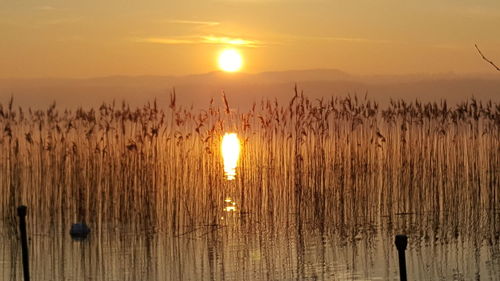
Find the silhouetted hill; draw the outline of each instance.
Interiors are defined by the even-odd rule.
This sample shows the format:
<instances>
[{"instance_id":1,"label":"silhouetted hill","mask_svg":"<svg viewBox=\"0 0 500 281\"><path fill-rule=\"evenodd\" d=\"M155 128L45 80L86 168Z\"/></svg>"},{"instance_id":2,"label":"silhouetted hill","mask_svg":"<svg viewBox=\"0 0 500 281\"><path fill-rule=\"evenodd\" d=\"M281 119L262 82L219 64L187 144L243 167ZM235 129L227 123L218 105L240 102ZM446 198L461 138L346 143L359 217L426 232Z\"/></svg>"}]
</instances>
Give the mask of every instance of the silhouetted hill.
<instances>
[{"instance_id":1,"label":"silhouetted hill","mask_svg":"<svg viewBox=\"0 0 500 281\"><path fill-rule=\"evenodd\" d=\"M426 74L404 75L387 75L367 76L351 75L338 70L328 69L319 69L315 70L303 70L264 72L255 74L214 72L203 74L180 76L114 76L83 79L50 78L44 79L0 79L0 102L5 103L13 94L16 105L44 108L54 101L62 107L95 106L103 102L120 101L124 100L133 105L139 105L156 98L161 105L166 105L171 91L175 87L179 103L185 106L205 107L213 97L217 103L222 91L226 93L232 106L244 108L263 98L275 99L288 101L292 96L295 83L307 95L313 98L340 96L351 94L365 95L382 103L386 102L390 99L404 98L409 100L420 99L426 101L446 99L453 103L473 96L481 100L491 99L500 102L500 75L485 75L481 74L459 75L451 73L434 75Z\"/></svg>"}]
</instances>

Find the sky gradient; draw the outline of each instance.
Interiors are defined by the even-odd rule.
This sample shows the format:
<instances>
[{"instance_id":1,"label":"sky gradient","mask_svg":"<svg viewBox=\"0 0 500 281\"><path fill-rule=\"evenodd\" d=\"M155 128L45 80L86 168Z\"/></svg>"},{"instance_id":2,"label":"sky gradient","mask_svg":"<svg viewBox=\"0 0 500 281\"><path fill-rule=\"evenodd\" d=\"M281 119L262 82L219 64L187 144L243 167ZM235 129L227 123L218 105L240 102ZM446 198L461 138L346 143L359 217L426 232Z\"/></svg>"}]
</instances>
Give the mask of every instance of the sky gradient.
<instances>
[{"instance_id":1,"label":"sky gradient","mask_svg":"<svg viewBox=\"0 0 500 281\"><path fill-rule=\"evenodd\" d=\"M248 0L116 1L10 1L0 0L0 78L19 77L89 77L113 75L181 75L217 71L216 55L225 47L232 46L240 50L245 58L244 72L255 73L265 71L300 69L333 68L356 74L377 74L494 72L481 58L473 47L476 42L490 59L500 63L500 37L497 30L500 25L500 0L465 1L461 0L421 1L373 0L336 1L308 0Z\"/></svg>"}]
</instances>

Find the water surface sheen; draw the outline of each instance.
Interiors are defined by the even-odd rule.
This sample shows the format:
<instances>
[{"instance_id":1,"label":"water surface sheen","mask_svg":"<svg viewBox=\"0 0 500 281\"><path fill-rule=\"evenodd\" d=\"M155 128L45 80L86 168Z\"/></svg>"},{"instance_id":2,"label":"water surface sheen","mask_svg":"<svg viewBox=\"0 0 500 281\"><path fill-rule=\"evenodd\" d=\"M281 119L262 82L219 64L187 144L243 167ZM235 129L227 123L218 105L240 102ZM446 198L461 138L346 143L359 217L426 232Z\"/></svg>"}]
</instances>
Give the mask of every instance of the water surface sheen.
<instances>
[{"instance_id":1,"label":"water surface sheen","mask_svg":"<svg viewBox=\"0 0 500 281\"><path fill-rule=\"evenodd\" d=\"M139 232L130 227L94 229L87 241L72 241L66 228L45 233L29 228L31 271L34 280L234 280L399 280L397 253L393 242L395 233L408 233L410 239L407 254L408 273L411 280L497 280L500 275L500 252L497 227L496 234L471 230L470 236L462 236L446 226L433 222L434 216L415 214L400 215L393 218L382 218L378 224L361 225L354 229L319 228L312 222L303 222L299 227L295 221L279 225L269 225L265 222L252 221L235 213L213 225L202 225L184 229L182 233L146 231ZM5 224L1 226L2 236L0 263L3 280L22 280L20 243L18 239L10 234L14 230ZM418 221L429 221L428 228L417 227L414 223ZM498 212L494 218L499 221Z\"/></svg>"},{"instance_id":2,"label":"water surface sheen","mask_svg":"<svg viewBox=\"0 0 500 281\"><path fill-rule=\"evenodd\" d=\"M173 94L169 108L161 109L154 103L134 109L127 105L105 104L97 109L58 110L55 105L43 112L0 105L0 280L22 280L20 243L18 238L16 206L28 205L28 226L32 281L65 280L159 280L398 280L398 263L394 240L396 234L408 234L407 264L409 280L466 280L499 281L500 274L500 104L471 100L458 104L393 101L383 108L373 101L349 97L311 100L297 92L287 104L264 100L247 112L233 111L226 99L222 109L212 104L200 111L178 107ZM238 134L238 157L229 149L230 174L225 168L221 151L222 137L229 132ZM70 225L84 221L92 228L88 241L73 242L69 235Z\"/></svg>"}]
</instances>

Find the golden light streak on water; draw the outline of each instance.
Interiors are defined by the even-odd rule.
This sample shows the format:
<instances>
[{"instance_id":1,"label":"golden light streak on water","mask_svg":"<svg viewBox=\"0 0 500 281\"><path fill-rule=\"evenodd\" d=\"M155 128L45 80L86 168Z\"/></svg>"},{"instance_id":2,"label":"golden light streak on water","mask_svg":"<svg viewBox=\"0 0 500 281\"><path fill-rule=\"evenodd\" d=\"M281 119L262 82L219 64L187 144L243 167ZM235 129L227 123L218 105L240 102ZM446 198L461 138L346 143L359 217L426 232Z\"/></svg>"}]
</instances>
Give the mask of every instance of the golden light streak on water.
<instances>
[{"instance_id":1,"label":"golden light streak on water","mask_svg":"<svg viewBox=\"0 0 500 281\"><path fill-rule=\"evenodd\" d=\"M236 212L237 210L236 202L234 201L229 197L228 197L223 201L225 202L227 206L225 206L223 210L226 212Z\"/></svg>"},{"instance_id":2,"label":"golden light streak on water","mask_svg":"<svg viewBox=\"0 0 500 281\"><path fill-rule=\"evenodd\" d=\"M224 211L229 212L236 211L236 207L234 206L228 206L224 208Z\"/></svg>"},{"instance_id":3,"label":"golden light streak on water","mask_svg":"<svg viewBox=\"0 0 500 281\"><path fill-rule=\"evenodd\" d=\"M224 163L224 170L227 180L234 180L236 175L236 168L240 153L240 142L236 133L226 133L223 137L221 145L221 149Z\"/></svg>"}]
</instances>

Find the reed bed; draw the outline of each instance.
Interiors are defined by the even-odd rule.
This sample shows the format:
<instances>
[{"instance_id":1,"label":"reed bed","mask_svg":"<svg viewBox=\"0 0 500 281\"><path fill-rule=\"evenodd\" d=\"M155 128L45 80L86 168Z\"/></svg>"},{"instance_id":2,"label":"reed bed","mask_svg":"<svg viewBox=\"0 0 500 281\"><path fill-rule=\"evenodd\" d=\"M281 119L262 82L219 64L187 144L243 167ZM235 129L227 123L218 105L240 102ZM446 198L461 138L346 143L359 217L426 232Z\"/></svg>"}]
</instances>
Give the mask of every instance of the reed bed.
<instances>
[{"instance_id":1,"label":"reed bed","mask_svg":"<svg viewBox=\"0 0 500 281\"><path fill-rule=\"evenodd\" d=\"M297 90L290 101L284 104L268 100L261 101L245 112L233 111L224 95L221 107L211 102L205 110L192 110L177 105L174 92L168 108L160 108L155 101L139 108L132 108L126 104L106 104L90 110L79 109L74 111L58 109L55 104L46 110L15 108L12 100L0 108L0 218L14 226L16 205L25 204L30 207L30 225L38 233L49 233L55 229L65 231L72 221L86 221L98 232L104 229L128 228L140 232L167 232L180 236L202 227L224 225L230 216L256 224L264 224L270 232L275 227L292 227L300 231L304 228L322 231L332 231L351 238L371 231L369 226L399 216L409 216L399 227L421 234L422 239L456 235L471 237L478 233L488 233L485 239L498 235L500 204L500 105L490 101L485 103L473 99L451 106L444 101L437 103L394 101L383 108L370 99L347 96L312 101ZM225 132L237 132L242 142L242 151L235 181L225 181L219 146ZM230 215L223 210L227 196L237 203L237 212ZM436 233L437 225L449 230L445 233Z\"/></svg>"}]
</instances>

